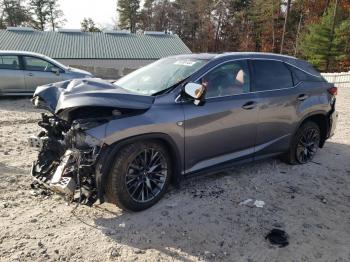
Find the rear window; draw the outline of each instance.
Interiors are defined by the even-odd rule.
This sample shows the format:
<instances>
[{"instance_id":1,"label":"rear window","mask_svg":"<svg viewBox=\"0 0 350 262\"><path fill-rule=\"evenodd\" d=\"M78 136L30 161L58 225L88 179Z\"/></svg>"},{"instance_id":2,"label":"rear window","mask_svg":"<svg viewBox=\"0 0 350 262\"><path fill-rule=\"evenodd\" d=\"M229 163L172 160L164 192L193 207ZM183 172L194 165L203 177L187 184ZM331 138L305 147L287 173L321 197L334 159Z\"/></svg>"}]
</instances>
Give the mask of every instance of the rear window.
<instances>
[{"instance_id":1,"label":"rear window","mask_svg":"<svg viewBox=\"0 0 350 262\"><path fill-rule=\"evenodd\" d=\"M0 56L0 69L14 69L12 70L20 69L18 56Z\"/></svg>"},{"instance_id":2,"label":"rear window","mask_svg":"<svg viewBox=\"0 0 350 262\"><path fill-rule=\"evenodd\" d=\"M296 84L300 82L324 82L325 80L317 71L317 76L312 75L301 70L293 66L289 65L288 66L293 74L294 83Z\"/></svg>"},{"instance_id":3,"label":"rear window","mask_svg":"<svg viewBox=\"0 0 350 262\"><path fill-rule=\"evenodd\" d=\"M283 62L276 61L272 60L253 60L254 73L254 77L255 81L253 91L260 91L273 90L293 87L294 86L293 82L292 73Z\"/></svg>"}]
</instances>

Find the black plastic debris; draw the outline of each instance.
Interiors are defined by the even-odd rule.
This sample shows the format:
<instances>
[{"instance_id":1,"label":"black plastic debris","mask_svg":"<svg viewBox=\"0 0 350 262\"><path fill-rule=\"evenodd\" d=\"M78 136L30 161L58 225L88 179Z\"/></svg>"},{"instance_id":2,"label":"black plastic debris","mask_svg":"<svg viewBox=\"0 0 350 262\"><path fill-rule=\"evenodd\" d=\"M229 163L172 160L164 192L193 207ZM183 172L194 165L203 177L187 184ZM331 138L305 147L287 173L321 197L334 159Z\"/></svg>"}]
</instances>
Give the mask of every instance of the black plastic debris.
<instances>
[{"instance_id":1,"label":"black plastic debris","mask_svg":"<svg viewBox=\"0 0 350 262\"><path fill-rule=\"evenodd\" d=\"M288 234L284 231L280 229L273 229L266 235L267 236L264 238L269 240L271 244L276 245L281 248L287 246L289 243L288 238L289 238Z\"/></svg>"}]
</instances>

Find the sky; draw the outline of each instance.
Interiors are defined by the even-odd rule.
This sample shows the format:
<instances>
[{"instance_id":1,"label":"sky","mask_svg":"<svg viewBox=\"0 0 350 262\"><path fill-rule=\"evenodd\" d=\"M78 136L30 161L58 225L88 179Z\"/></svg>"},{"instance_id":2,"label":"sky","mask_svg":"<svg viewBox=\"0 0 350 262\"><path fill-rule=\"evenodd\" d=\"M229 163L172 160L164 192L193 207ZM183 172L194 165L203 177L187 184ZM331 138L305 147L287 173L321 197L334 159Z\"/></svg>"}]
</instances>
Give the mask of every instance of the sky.
<instances>
[{"instance_id":1,"label":"sky","mask_svg":"<svg viewBox=\"0 0 350 262\"><path fill-rule=\"evenodd\" d=\"M61 9L64 13L67 21L63 27L71 29L80 29L80 23L84 17L89 17L93 19L97 25L103 28L112 29L115 23L117 14L116 11L117 0L59 0L59 2Z\"/></svg>"}]
</instances>

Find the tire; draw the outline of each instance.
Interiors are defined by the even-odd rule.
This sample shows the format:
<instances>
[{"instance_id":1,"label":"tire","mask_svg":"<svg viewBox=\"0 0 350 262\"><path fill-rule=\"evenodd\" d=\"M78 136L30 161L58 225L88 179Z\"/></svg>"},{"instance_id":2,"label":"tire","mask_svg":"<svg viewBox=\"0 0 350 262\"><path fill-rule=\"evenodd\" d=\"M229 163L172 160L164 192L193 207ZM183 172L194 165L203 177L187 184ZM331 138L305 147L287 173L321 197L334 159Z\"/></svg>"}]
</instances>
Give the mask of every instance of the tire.
<instances>
[{"instance_id":1,"label":"tire","mask_svg":"<svg viewBox=\"0 0 350 262\"><path fill-rule=\"evenodd\" d=\"M286 162L293 165L298 164L305 164L311 161L315 155L318 149L320 144L321 134L319 126L315 122L309 121L301 125L295 135L293 139L289 151L281 158Z\"/></svg>"},{"instance_id":2,"label":"tire","mask_svg":"<svg viewBox=\"0 0 350 262\"><path fill-rule=\"evenodd\" d=\"M123 209L133 211L141 211L152 206L160 200L168 188L172 172L172 163L169 153L163 144L151 141L139 142L125 146L117 154L113 165L110 171L106 187L106 195L108 202L113 203Z\"/></svg>"}]
</instances>

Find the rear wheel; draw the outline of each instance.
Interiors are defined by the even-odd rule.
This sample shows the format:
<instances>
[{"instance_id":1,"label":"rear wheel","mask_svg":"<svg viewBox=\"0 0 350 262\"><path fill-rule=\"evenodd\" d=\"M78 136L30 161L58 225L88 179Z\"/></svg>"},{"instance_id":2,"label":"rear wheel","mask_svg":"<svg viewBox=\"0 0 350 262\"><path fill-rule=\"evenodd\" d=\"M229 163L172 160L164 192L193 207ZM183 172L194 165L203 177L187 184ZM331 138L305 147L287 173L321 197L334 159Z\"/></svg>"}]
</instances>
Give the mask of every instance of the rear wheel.
<instances>
[{"instance_id":1,"label":"rear wheel","mask_svg":"<svg viewBox=\"0 0 350 262\"><path fill-rule=\"evenodd\" d=\"M170 156L166 149L161 143L155 142L139 142L123 147L116 157L114 165L109 175L106 191L108 201L114 203L124 209L135 211L140 211L150 207L160 200L166 191L169 184L172 169Z\"/></svg>"},{"instance_id":2,"label":"rear wheel","mask_svg":"<svg viewBox=\"0 0 350 262\"><path fill-rule=\"evenodd\" d=\"M321 136L320 130L319 126L315 123L310 121L303 124L299 129L295 135L288 153L284 157L286 161L291 164L304 164L312 160L316 153L319 147Z\"/></svg>"}]
</instances>

